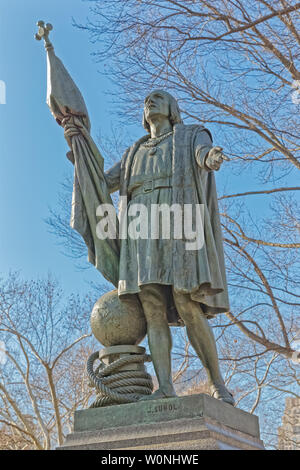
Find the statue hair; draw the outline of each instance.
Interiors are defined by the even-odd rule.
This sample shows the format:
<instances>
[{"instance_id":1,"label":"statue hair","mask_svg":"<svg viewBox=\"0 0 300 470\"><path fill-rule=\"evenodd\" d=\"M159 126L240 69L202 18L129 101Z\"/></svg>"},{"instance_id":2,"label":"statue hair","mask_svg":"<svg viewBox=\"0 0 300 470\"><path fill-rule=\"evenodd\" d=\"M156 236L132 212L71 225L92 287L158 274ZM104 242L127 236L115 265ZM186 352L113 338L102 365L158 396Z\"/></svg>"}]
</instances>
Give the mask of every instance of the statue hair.
<instances>
[{"instance_id":1,"label":"statue hair","mask_svg":"<svg viewBox=\"0 0 300 470\"><path fill-rule=\"evenodd\" d=\"M183 122L181 116L179 107L176 99L169 93L163 90L154 90L161 93L163 93L168 96L169 100L169 109L170 107L169 119L172 126L175 124ZM143 116L142 123L146 131L150 133L150 126L147 120L146 119L145 112L143 112Z\"/></svg>"}]
</instances>

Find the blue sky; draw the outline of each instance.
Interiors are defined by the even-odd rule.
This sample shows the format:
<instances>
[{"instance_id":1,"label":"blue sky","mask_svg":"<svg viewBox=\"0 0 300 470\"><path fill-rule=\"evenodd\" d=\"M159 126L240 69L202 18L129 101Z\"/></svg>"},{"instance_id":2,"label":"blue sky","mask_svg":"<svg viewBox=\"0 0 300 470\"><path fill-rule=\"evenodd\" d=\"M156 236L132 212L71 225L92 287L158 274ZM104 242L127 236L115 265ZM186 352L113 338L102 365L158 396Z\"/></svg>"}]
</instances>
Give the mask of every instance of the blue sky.
<instances>
[{"instance_id":1,"label":"blue sky","mask_svg":"<svg viewBox=\"0 0 300 470\"><path fill-rule=\"evenodd\" d=\"M60 186L65 176L73 173L72 166L65 156L68 147L64 139L62 130L53 119L46 104L46 54L42 43L35 40L33 35L37 32L36 21L41 20L52 23L54 27L51 36L57 56L62 60L83 94L88 108L92 125L92 134L95 139L100 129L103 135L110 135L112 122L111 107L107 94L111 86L108 80L100 76L98 70L101 66L94 62L91 54L97 47L90 43L88 34L77 29L72 24L72 16L78 22L84 23L89 14L89 3L81 0L1 0L0 13L0 79L6 83L6 104L0 104L0 212L1 216L0 243L0 273L5 275L10 270L20 270L25 278L43 277L51 270L60 281L67 292L88 290L87 281L100 279L100 274L93 268L82 272L77 269L73 260L64 256L57 245L57 239L49 233L44 221L49 215L49 207L55 207ZM217 174L218 188L226 188L225 193L238 192L245 189L250 190L263 189L251 169L243 177L231 175L230 165ZM246 203L262 215L266 205L261 205L262 199L253 197ZM129 127L129 134L142 135L144 131L138 121L136 128ZM296 179L289 177L281 182L281 186L296 184Z\"/></svg>"},{"instance_id":2,"label":"blue sky","mask_svg":"<svg viewBox=\"0 0 300 470\"><path fill-rule=\"evenodd\" d=\"M46 56L43 43L35 40L33 35L37 32L36 21L41 20L53 23L54 29L51 34L56 53L62 60L83 94L87 104L92 124L92 135L96 136L101 126L102 133L110 133L111 119L106 93L111 85L98 75L98 65L94 63L91 54L93 46L90 42L88 35L72 26L72 16L76 21L84 23L89 13L89 4L79 0L1 0L0 11L0 79L6 83L6 104L0 105L0 207L1 219L0 242L0 273L5 274L10 270L20 270L26 278L42 277L50 270L61 280L64 288L69 292L74 290L82 292L88 288L85 281L92 279L99 280L99 273L94 269L78 271L75 266L75 262L61 254L54 236L49 233L44 220L49 214L49 206L54 207L57 202L57 194L65 175L73 173L72 166L65 156L68 147L64 139L62 129L56 124L46 104Z\"/></svg>"}]
</instances>

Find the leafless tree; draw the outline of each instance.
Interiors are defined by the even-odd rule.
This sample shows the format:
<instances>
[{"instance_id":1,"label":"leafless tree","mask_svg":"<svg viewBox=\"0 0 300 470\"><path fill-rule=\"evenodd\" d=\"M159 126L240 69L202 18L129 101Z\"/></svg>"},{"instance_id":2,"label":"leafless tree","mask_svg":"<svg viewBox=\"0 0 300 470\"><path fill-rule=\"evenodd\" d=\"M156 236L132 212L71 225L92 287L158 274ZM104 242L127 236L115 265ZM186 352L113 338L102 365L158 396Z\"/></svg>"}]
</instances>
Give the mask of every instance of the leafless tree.
<instances>
[{"instance_id":1,"label":"leafless tree","mask_svg":"<svg viewBox=\"0 0 300 470\"><path fill-rule=\"evenodd\" d=\"M8 279L0 281L0 330L1 344L5 344L5 362L2 351L0 370L0 430L3 442L5 436L8 445L41 450L47 450L63 443L65 434L71 431L74 410L80 407L86 407L91 394L84 368L87 357L91 350L92 344L86 339L90 337L88 330L88 316L92 305L90 298L81 299L74 295L66 299L57 282L49 275L48 279L28 282L21 280L17 274L11 274Z\"/></svg>"},{"instance_id":2,"label":"leafless tree","mask_svg":"<svg viewBox=\"0 0 300 470\"><path fill-rule=\"evenodd\" d=\"M120 98L124 100L127 118L130 113L136 119L137 106L141 106L140 97L152 87L161 85L175 91L185 115L203 123L217 124L219 128L224 128L227 136L227 149L231 148L237 159L268 162L287 161L300 169L298 136L299 118L296 104L292 103L293 84L300 79L299 64L299 14L300 4L286 0L277 0L270 2L259 0L251 4L243 0L118 0L114 2L90 0L95 21L79 26L89 31L94 42L101 40L102 48L94 53L96 58L105 62L104 67L120 88L124 90ZM128 106L129 98L136 103L136 107Z\"/></svg>"}]
</instances>

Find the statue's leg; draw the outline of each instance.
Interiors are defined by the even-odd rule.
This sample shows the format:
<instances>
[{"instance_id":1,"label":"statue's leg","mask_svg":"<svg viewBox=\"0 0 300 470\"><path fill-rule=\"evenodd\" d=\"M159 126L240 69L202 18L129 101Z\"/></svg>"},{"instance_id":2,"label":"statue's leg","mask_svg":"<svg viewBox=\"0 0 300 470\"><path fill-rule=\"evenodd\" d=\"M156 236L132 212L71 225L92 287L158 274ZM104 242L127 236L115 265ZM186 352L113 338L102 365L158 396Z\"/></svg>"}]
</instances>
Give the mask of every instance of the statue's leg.
<instances>
[{"instance_id":1,"label":"statue's leg","mask_svg":"<svg viewBox=\"0 0 300 470\"><path fill-rule=\"evenodd\" d=\"M212 396L222 400L231 404L234 404L234 400L231 394L226 388L220 371L217 351L215 339L206 317L201 308L200 304L192 300L189 294L183 294L175 292L173 288L174 303L180 316L186 325L188 337L194 349L206 370L210 387Z\"/></svg>"},{"instance_id":2,"label":"statue's leg","mask_svg":"<svg viewBox=\"0 0 300 470\"><path fill-rule=\"evenodd\" d=\"M148 284L141 287L141 292L138 294L144 311L147 323L147 328L148 342L152 360L158 381L159 389L153 394L142 399L151 399L168 397L172 396L176 396L172 381L171 364L171 356L172 340L170 330L167 319L167 310L166 299L163 286L158 284Z\"/></svg>"}]
</instances>

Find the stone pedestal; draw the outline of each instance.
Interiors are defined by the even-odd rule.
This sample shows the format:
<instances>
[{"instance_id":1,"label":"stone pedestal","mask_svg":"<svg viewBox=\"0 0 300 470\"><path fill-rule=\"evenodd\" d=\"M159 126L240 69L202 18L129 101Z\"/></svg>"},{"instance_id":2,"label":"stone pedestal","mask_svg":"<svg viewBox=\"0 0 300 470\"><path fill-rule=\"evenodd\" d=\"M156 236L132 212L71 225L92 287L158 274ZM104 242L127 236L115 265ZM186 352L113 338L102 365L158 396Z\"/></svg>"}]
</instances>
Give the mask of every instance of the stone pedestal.
<instances>
[{"instance_id":1,"label":"stone pedestal","mask_svg":"<svg viewBox=\"0 0 300 470\"><path fill-rule=\"evenodd\" d=\"M75 412L74 427L74 432L67 436L65 443L59 449L86 450L211 450L215 449L224 450L264 450L263 443L260 439L258 417L203 394L199 394L167 399L161 399L94 409L88 409Z\"/></svg>"}]
</instances>

